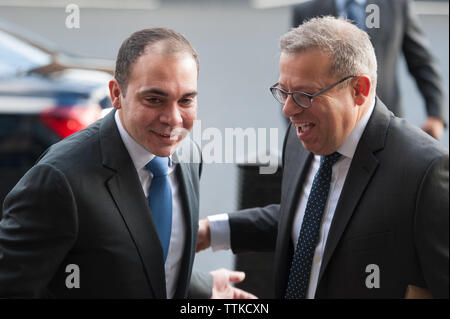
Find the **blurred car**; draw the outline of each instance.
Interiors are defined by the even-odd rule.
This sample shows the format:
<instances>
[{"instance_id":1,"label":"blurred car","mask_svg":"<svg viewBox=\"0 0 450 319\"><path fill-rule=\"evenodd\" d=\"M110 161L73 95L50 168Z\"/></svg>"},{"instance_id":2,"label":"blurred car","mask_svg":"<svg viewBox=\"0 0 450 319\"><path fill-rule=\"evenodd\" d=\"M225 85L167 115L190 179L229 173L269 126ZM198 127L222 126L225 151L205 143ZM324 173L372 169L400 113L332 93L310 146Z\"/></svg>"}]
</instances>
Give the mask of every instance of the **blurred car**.
<instances>
[{"instance_id":1,"label":"blurred car","mask_svg":"<svg viewBox=\"0 0 450 319\"><path fill-rule=\"evenodd\" d=\"M108 60L96 60L77 57L59 52L54 45L27 32L0 21L0 208L5 196L46 149L52 144L86 127L101 117L102 113L111 107L108 90L108 81L112 78L113 62Z\"/></svg>"}]
</instances>

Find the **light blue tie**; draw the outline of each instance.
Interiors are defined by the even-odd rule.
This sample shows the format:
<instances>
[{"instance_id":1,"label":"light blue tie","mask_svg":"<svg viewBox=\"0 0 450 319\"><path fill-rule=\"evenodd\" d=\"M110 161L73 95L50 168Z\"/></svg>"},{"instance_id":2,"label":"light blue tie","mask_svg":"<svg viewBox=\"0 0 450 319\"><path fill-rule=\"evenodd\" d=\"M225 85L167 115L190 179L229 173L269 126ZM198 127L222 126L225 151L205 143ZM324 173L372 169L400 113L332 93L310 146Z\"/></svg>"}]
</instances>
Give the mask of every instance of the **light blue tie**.
<instances>
[{"instance_id":1,"label":"light blue tie","mask_svg":"<svg viewBox=\"0 0 450 319\"><path fill-rule=\"evenodd\" d=\"M357 1L353 0L347 0L344 8L348 19L353 21L355 25L357 25L360 29L365 30L365 11L364 7L360 5Z\"/></svg>"},{"instance_id":2,"label":"light blue tie","mask_svg":"<svg viewBox=\"0 0 450 319\"><path fill-rule=\"evenodd\" d=\"M155 225L162 245L164 256L164 263L166 260L169 248L172 224L172 193L168 177L168 157L159 157L155 156L146 166L149 171L153 174L153 176L149 190L148 201Z\"/></svg>"},{"instance_id":3,"label":"light blue tie","mask_svg":"<svg viewBox=\"0 0 450 319\"><path fill-rule=\"evenodd\" d=\"M305 299L309 284L312 265L315 249L319 238L320 228L322 217L325 207L327 201L332 173L332 167L342 154L336 152L330 155L321 157L320 166L314 178L310 194L308 198L307 204L300 232L291 266L285 297L287 299Z\"/></svg>"}]
</instances>

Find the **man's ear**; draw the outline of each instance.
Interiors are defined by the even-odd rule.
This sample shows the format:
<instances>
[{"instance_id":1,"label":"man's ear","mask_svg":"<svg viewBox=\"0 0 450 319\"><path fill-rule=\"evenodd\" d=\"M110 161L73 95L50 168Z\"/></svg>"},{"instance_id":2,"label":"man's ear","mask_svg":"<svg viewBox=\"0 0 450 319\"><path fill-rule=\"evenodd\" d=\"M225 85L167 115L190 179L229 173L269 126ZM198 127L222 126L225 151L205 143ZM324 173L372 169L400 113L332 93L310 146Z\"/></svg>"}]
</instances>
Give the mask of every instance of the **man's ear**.
<instances>
[{"instance_id":1,"label":"man's ear","mask_svg":"<svg viewBox=\"0 0 450 319\"><path fill-rule=\"evenodd\" d=\"M356 80L353 84L354 93L355 97L355 104L358 105L363 105L367 99L371 89L372 84L370 78L365 75L360 75L362 76L358 76Z\"/></svg>"},{"instance_id":2,"label":"man's ear","mask_svg":"<svg viewBox=\"0 0 450 319\"><path fill-rule=\"evenodd\" d=\"M116 79L113 79L109 81L109 86L110 96L111 102L115 109L119 109L122 107L121 104L121 99L122 93L119 85Z\"/></svg>"}]
</instances>

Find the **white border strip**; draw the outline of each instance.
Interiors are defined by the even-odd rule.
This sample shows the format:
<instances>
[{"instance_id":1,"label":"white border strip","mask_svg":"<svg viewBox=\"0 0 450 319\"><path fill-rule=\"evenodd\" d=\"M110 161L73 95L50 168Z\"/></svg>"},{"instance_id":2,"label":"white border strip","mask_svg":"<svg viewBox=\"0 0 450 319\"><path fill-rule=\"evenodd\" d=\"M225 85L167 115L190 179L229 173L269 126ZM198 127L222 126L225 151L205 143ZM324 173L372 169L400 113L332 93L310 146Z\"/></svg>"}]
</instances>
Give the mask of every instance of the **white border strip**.
<instances>
[{"instance_id":1,"label":"white border strip","mask_svg":"<svg viewBox=\"0 0 450 319\"><path fill-rule=\"evenodd\" d=\"M449 15L449 2L435 1L414 1L413 3L416 14L423 15ZM288 6L308 1L310 0L251 0L251 4L253 8L260 9L267 9Z\"/></svg>"},{"instance_id":2,"label":"white border strip","mask_svg":"<svg viewBox=\"0 0 450 319\"><path fill-rule=\"evenodd\" d=\"M70 4L75 4L82 8L109 9L124 10L122 9L145 10L153 10L159 8L160 4L160 0L129 0L125 1L115 0L69 0L65 1L57 0L42 0L38 1L34 0L0 0L0 7L4 6L13 7L24 7L47 8L64 8Z\"/></svg>"},{"instance_id":3,"label":"white border strip","mask_svg":"<svg viewBox=\"0 0 450 319\"><path fill-rule=\"evenodd\" d=\"M251 0L250 2L252 7L256 8L257 9L266 9L279 7L288 6L300 3L310 1L308 0Z\"/></svg>"},{"instance_id":4,"label":"white border strip","mask_svg":"<svg viewBox=\"0 0 450 319\"><path fill-rule=\"evenodd\" d=\"M72 3L84 8L114 9L119 10L123 9L146 10L153 10L160 7L160 0L130 0L126 1L114 0L69 0L65 1L57 0L42 0L38 1L34 0L0 0L0 7L25 7L48 8L65 8L67 5ZM449 2L433 1L414 1L415 12L420 15L449 15ZM308 1L310 0L250 0L251 6L257 9L267 9L288 6Z\"/></svg>"}]
</instances>

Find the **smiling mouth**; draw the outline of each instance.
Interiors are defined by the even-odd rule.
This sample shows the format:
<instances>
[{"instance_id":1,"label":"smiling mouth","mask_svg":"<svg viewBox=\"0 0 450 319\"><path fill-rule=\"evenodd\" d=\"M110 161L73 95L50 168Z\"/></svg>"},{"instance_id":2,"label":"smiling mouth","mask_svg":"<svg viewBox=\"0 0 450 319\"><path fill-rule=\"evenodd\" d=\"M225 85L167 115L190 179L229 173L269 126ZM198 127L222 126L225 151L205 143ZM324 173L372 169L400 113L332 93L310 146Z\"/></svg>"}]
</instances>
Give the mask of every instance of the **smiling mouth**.
<instances>
[{"instance_id":1,"label":"smiling mouth","mask_svg":"<svg viewBox=\"0 0 450 319\"><path fill-rule=\"evenodd\" d=\"M175 130L169 131L171 132L164 132L162 133L151 130L152 133L159 138L159 140L163 141L164 143L171 144L175 143L179 141L182 139L182 135L180 134Z\"/></svg>"},{"instance_id":2,"label":"smiling mouth","mask_svg":"<svg viewBox=\"0 0 450 319\"><path fill-rule=\"evenodd\" d=\"M311 122L306 122L304 123L294 124L295 128L296 127L298 135L299 134L303 134L301 135L308 133L311 129L315 127L315 124Z\"/></svg>"},{"instance_id":3,"label":"smiling mouth","mask_svg":"<svg viewBox=\"0 0 450 319\"><path fill-rule=\"evenodd\" d=\"M170 138L171 134L169 133L170 134L160 133L155 133L162 137L169 138Z\"/></svg>"},{"instance_id":4,"label":"smiling mouth","mask_svg":"<svg viewBox=\"0 0 450 319\"><path fill-rule=\"evenodd\" d=\"M158 132L152 130L151 132L157 137L158 137L159 140L165 142L163 143L168 143L170 144L176 142L176 141L177 140L172 137L171 139L171 133L169 132L162 133Z\"/></svg>"}]
</instances>

